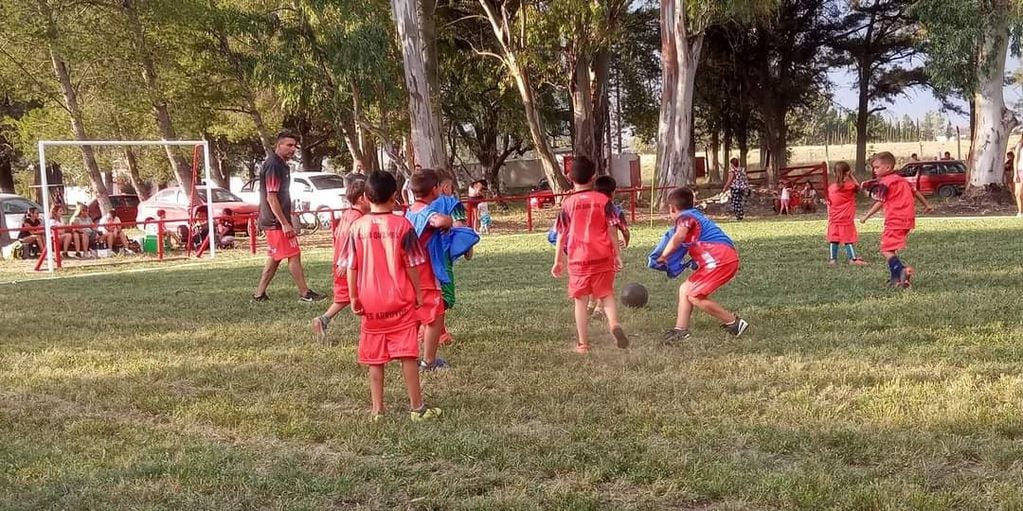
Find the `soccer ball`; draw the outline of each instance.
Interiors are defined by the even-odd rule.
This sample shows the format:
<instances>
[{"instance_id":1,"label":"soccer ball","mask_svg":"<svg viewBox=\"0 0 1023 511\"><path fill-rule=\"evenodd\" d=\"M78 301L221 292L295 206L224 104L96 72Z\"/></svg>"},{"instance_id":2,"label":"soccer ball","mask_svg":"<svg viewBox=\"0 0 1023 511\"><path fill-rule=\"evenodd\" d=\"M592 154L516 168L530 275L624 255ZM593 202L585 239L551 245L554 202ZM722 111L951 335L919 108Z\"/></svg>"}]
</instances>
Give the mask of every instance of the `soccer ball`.
<instances>
[{"instance_id":1,"label":"soccer ball","mask_svg":"<svg viewBox=\"0 0 1023 511\"><path fill-rule=\"evenodd\" d=\"M648 291L642 284L636 283L630 283L623 287L621 293L621 300L624 305L628 307L635 308L644 307L648 301Z\"/></svg>"}]
</instances>

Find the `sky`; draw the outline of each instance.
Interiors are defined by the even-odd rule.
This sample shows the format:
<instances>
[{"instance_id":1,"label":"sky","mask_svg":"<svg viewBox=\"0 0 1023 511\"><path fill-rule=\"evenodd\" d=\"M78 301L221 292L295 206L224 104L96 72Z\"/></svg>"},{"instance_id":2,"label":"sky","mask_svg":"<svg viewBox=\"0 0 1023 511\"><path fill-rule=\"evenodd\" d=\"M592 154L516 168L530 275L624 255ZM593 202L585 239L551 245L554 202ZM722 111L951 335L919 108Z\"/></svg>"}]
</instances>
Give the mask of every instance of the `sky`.
<instances>
[{"instance_id":1,"label":"sky","mask_svg":"<svg viewBox=\"0 0 1023 511\"><path fill-rule=\"evenodd\" d=\"M941 104L928 89L920 87L909 91L905 96L896 99L893 103L886 105L887 109L880 114L890 118L902 118L905 114L915 118L922 118L928 111L941 111ZM857 110L858 94L855 88L855 75L847 70L836 70L829 74L833 85L834 100L838 104L853 111ZM1005 87L1005 101L1010 106L1023 99L1023 93L1019 85ZM967 129L969 125L968 115L963 115L947 112L952 124ZM1007 60L1006 72L1009 73L1021 67L1021 58L1009 56ZM965 112L966 106L965 102L960 102Z\"/></svg>"}]
</instances>

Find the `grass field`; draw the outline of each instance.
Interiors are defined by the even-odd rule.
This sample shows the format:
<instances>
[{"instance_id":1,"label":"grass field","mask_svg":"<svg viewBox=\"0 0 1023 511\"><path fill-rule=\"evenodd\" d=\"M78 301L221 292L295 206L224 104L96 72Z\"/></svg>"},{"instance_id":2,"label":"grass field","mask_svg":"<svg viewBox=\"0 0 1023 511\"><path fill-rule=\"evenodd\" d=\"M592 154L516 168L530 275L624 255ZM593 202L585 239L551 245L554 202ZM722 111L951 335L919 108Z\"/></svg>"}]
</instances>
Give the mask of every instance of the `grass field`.
<instances>
[{"instance_id":1,"label":"grass field","mask_svg":"<svg viewBox=\"0 0 1023 511\"><path fill-rule=\"evenodd\" d=\"M920 274L911 292L886 291L882 266L826 268L822 221L764 221L724 225L738 242L743 259L740 275L718 297L753 323L747 337L728 339L706 316L697 316L693 341L679 348L659 347L661 332L672 325L677 284L641 267L662 227L637 229L620 282L643 281L652 293L650 307L623 313L635 347L623 353L601 332L589 356L573 354L572 319L562 283L548 277L552 253L541 234L488 238L473 261L457 266L461 304L450 317L457 344L443 352L454 368L423 379L428 400L446 413L435 423L410 423L397 371L389 371L387 399L392 411L383 423L369 422L366 372L355 363L356 322L345 314L331 326L335 347L320 345L310 334L307 321L326 306L299 303L287 276L278 276L266 305L247 302L261 262L245 258L151 272L77 277L0 286L0 509L381 509L1023 509L1023 269L1019 254L1023 223L1010 219L921 221L905 257ZM319 249L308 252L306 267L316 290L329 290L329 252ZM879 222L864 228L861 252L876 262Z\"/></svg>"}]
</instances>

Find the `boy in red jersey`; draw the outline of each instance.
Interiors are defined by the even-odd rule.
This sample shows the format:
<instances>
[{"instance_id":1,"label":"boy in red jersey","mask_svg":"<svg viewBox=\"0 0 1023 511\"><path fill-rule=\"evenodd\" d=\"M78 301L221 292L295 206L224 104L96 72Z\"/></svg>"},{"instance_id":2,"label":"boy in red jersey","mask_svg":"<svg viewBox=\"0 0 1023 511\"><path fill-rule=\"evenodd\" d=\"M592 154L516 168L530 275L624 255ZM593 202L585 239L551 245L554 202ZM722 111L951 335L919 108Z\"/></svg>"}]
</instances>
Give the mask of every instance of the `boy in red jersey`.
<instances>
[{"instance_id":1,"label":"boy in red jersey","mask_svg":"<svg viewBox=\"0 0 1023 511\"><path fill-rule=\"evenodd\" d=\"M362 316L358 355L358 362L368 367L374 421L384 414L384 367L389 361L400 360L411 409L411 419L415 421L434 418L441 414L441 409L429 407L423 403L419 379L417 334L419 326L418 310L423 301L418 268L427 262L427 258L408 220L393 213L398 184L390 173L375 171L368 177L364 193L371 204L369 213L352 223L348 241L342 252L341 265L346 269L352 309L355 314Z\"/></svg>"},{"instance_id":2,"label":"boy in red jersey","mask_svg":"<svg viewBox=\"0 0 1023 511\"><path fill-rule=\"evenodd\" d=\"M588 301L591 296L601 302L612 334L619 348L628 348L629 340L619 323L614 295L614 276L622 265L619 253L617 224L618 219L613 210L613 204L607 196L593 190L594 163L585 157L579 157L574 160L569 176L574 184L575 192L563 202L556 228L557 235L555 260L550 274L559 279L564 271L564 259L567 254L569 279L568 294L574 301L574 313L578 336L576 353L588 353Z\"/></svg>"},{"instance_id":3,"label":"boy in red jersey","mask_svg":"<svg viewBox=\"0 0 1023 511\"><path fill-rule=\"evenodd\" d=\"M747 322L724 308L709 297L717 290L732 280L737 273L739 266L739 257L732 240L711 220L694 208L694 192L687 188L677 188L668 195L669 212L674 220L675 232L663 250L657 262L665 264L671 254L682 247L687 247L689 255L699 267L682 285L679 290L678 314L675 327L665 334L664 343L669 345L691 338L689 329L693 308L697 307L720 321L723 328L736 337L742 335L749 326Z\"/></svg>"},{"instance_id":4,"label":"boy in red jersey","mask_svg":"<svg viewBox=\"0 0 1023 511\"><path fill-rule=\"evenodd\" d=\"M922 204L928 213L934 210L920 193L914 190L908 181L894 172L895 158L889 151L875 154L871 161L871 165L879 183L870 191L872 197L876 202L860 221L864 223L882 208L884 209L885 222L881 240L881 251L888 263L890 272L889 288L909 288L914 271L912 267L905 266L898 256L898 251L906 249L909 232L915 228L915 209L914 198Z\"/></svg>"},{"instance_id":5,"label":"boy in red jersey","mask_svg":"<svg viewBox=\"0 0 1023 511\"><path fill-rule=\"evenodd\" d=\"M426 263L419 268L420 286L423 292L423 305L418 312L423 329L423 355L420 365L421 370L428 371L446 367L446 361L436 357L440 338L445 329L445 305L440 283L437 278L430 256L431 249L442 251L441 231L449 229L453 226L453 218L438 211L431 205L439 197L441 177L438 172L432 169L419 169L411 177L411 189L416 201L410 206L406 215L412 224L424 252L428 255Z\"/></svg>"},{"instance_id":6,"label":"boy in red jersey","mask_svg":"<svg viewBox=\"0 0 1023 511\"><path fill-rule=\"evenodd\" d=\"M339 313L351 303L347 281L347 269L341 266L342 252L344 247L348 240L352 224L370 211L370 204L365 195L365 179L355 179L346 185L346 195L351 207L343 212L339 221L333 233L333 279L334 283L333 294L333 302L324 314L312 319L312 330L322 338L325 338L330 321Z\"/></svg>"}]
</instances>

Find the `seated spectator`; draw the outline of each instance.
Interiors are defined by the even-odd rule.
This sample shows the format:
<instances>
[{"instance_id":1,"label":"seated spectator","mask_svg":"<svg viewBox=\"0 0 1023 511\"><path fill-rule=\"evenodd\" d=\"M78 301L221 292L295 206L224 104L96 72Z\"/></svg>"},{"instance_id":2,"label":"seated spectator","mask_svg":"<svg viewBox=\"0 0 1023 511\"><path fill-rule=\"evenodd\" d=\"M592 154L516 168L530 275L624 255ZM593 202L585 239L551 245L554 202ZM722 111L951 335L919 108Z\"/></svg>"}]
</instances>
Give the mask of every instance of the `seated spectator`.
<instances>
[{"instance_id":1,"label":"seated spectator","mask_svg":"<svg viewBox=\"0 0 1023 511\"><path fill-rule=\"evenodd\" d=\"M181 238L179 234L175 233L172 229L161 223L166 220L166 210L160 209L155 212L159 221L154 221L146 222L144 226L144 233L148 236L158 236L162 224L163 225L164 237L164 247L177 247L181 245ZM180 226L184 228L187 234L187 227Z\"/></svg>"},{"instance_id":2,"label":"seated spectator","mask_svg":"<svg viewBox=\"0 0 1023 511\"><path fill-rule=\"evenodd\" d=\"M235 242L235 227L232 210L228 208L224 210L223 215L217 221L217 226L216 231L218 243L217 247L223 249L234 248Z\"/></svg>"},{"instance_id":3,"label":"seated spectator","mask_svg":"<svg viewBox=\"0 0 1023 511\"><path fill-rule=\"evenodd\" d=\"M50 215L47 221L53 231L54 238L58 240L62 253L64 257L69 257L69 249L73 243L77 255L80 256L82 251L82 247L80 243L80 237L76 235L64 227L63 217L65 210L63 206L58 204L53 206L51 209Z\"/></svg>"},{"instance_id":4,"label":"seated spectator","mask_svg":"<svg viewBox=\"0 0 1023 511\"><path fill-rule=\"evenodd\" d=\"M193 250L198 250L209 235L209 230L208 213L206 208L202 206L196 206L193 213L193 221L190 227L190 242Z\"/></svg>"},{"instance_id":5,"label":"seated spectator","mask_svg":"<svg viewBox=\"0 0 1023 511\"><path fill-rule=\"evenodd\" d=\"M32 257L41 252L43 246L45 237L42 226L42 221L37 208L31 207L26 213L22 221L22 225L18 235L18 240L22 243L25 250L26 257Z\"/></svg>"},{"instance_id":6,"label":"seated spectator","mask_svg":"<svg viewBox=\"0 0 1023 511\"><path fill-rule=\"evenodd\" d=\"M95 245L98 238L98 233L93 227L93 222L89 215L85 204L78 203L74 214L70 221L70 225L76 228L72 232L72 236L79 238L81 250L76 250L80 256L84 253L88 254Z\"/></svg>"},{"instance_id":7,"label":"seated spectator","mask_svg":"<svg viewBox=\"0 0 1023 511\"><path fill-rule=\"evenodd\" d=\"M802 201L801 206L805 212L815 212L817 204L817 194L811 183L807 182L804 186L802 193Z\"/></svg>"},{"instance_id":8,"label":"seated spectator","mask_svg":"<svg viewBox=\"0 0 1023 511\"><path fill-rule=\"evenodd\" d=\"M128 242L127 237L122 228L120 219L116 216L115 212L112 210L101 218L98 228L100 243L104 245L113 252L119 247L128 254L134 253L128 248Z\"/></svg>"}]
</instances>

